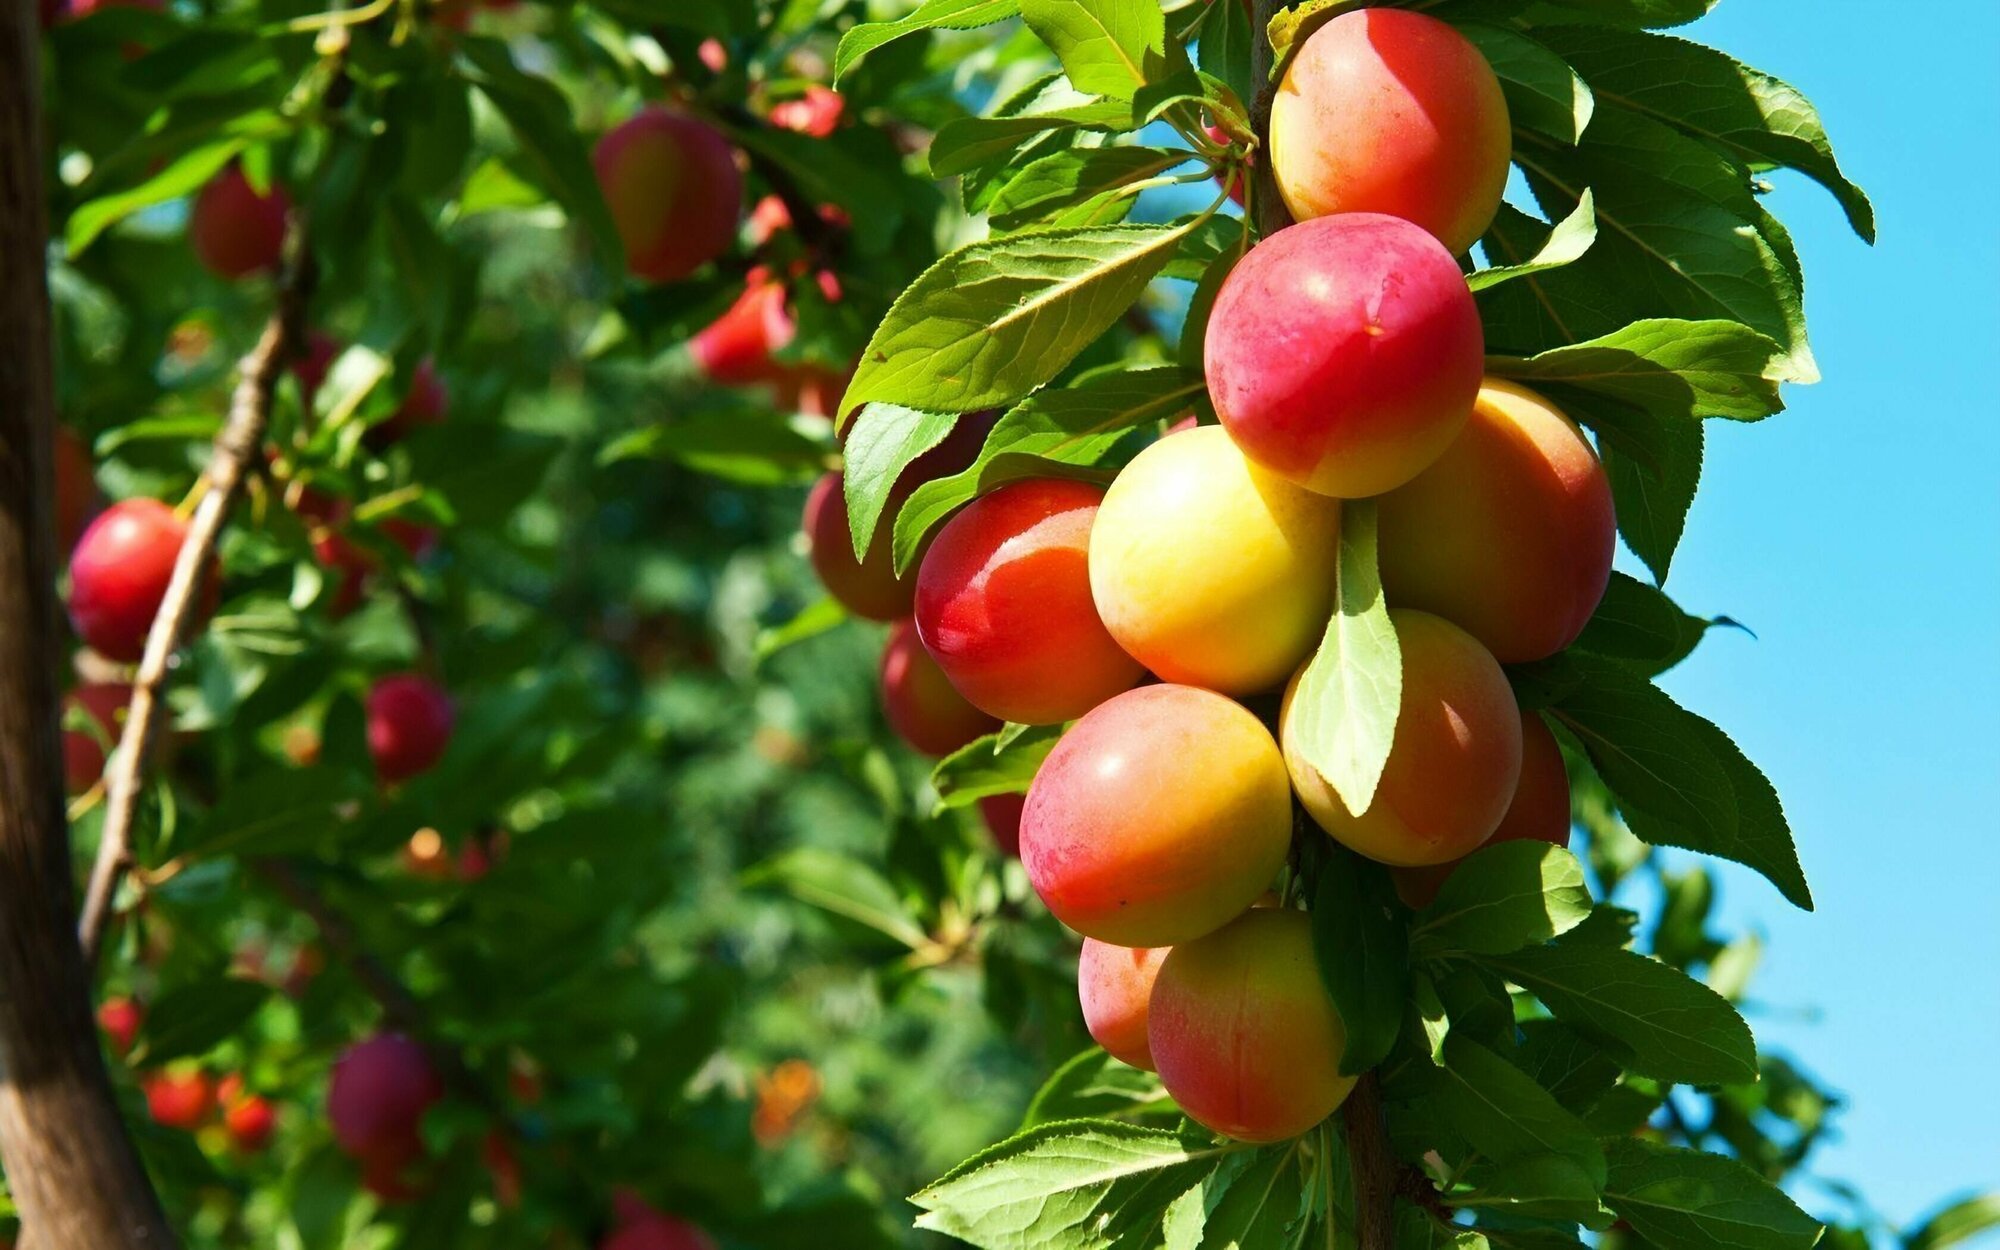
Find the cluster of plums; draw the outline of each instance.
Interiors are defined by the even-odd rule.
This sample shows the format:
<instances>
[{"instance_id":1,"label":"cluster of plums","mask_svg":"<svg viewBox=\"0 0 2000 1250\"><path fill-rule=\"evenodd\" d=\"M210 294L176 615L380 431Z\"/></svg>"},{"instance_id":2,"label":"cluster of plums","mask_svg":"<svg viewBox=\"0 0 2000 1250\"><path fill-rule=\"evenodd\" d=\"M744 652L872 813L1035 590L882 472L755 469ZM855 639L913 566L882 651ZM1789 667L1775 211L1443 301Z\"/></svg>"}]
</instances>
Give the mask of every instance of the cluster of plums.
<instances>
[{"instance_id":1,"label":"cluster of plums","mask_svg":"<svg viewBox=\"0 0 2000 1250\"><path fill-rule=\"evenodd\" d=\"M206 1069L190 1064L182 1064L144 1075L139 1082L152 1120L165 1127L196 1133L217 1121L231 1146L247 1154L262 1151L269 1145L277 1125L277 1109L269 1099L248 1089L241 1075L232 1072L216 1079ZM123 1057L132 1050L144 1018L144 1010L130 997L111 997L100 1004L96 1018L112 1053Z\"/></svg>"},{"instance_id":2,"label":"cluster of plums","mask_svg":"<svg viewBox=\"0 0 2000 1250\"><path fill-rule=\"evenodd\" d=\"M1281 81L1268 159L1296 223L1265 238L1226 277L1204 339L1207 381L1220 426L1179 425L1131 459L1109 487L1053 477L1013 481L968 504L937 531L909 580L894 577L885 539L854 561L836 474L815 487L804 517L813 563L833 595L862 616L896 618L882 672L888 720L914 747L937 755L1003 722L1073 723L1038 770L1019 816L1019 853L1033 886L1055 916L1085 937L1078 984L1087 1026L1112 1056L1155 1071L1193 1119L1240 1140L1278 1140L1308 1130L1336 1108L1353 1082L1337 1072L1345 1032L1320 979L1307 916L1268 895L1291 848L1295 805L1346 847L1394 868L1405 902L1421 906L1462 858L1497 837L1567 842L1570 804L1562 755L1546 723L1519 708L1501 664L1549 657L1576 639L1607 586L1616 532L1609 486L1591 443L1546 397L1485 373L1482 324L1458 260L1495 215L1510 159L1509 115L1494 73L1471 43L1443 22L1402 9L1363 9L1338 16L1311 34ZM1402 697L1393 743L1373 802L1354 812L1301 753L1293 693L1334 609L1343 499L1376 500L1380 572L1402 656ZM891 495L888 516L919 481L965 466L975 443L935 450Z\"/></svg>"}]
</instances>

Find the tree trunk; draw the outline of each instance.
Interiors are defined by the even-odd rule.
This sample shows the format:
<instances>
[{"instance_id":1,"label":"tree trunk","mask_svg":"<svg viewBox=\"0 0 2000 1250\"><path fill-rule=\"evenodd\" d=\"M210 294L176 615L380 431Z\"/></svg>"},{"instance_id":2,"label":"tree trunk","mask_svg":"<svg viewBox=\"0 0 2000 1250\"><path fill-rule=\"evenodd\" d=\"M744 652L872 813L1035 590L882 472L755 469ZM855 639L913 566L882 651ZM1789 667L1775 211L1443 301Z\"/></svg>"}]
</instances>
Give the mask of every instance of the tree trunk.
<instances>
[{"instance_id":1,"label":"tree trunk","mask_svg":"<svg viewBox=\"0 0 2000 1250\"><path fill-rule=\"evenodd\" d=\"M175 1240L122 1123L96 1037L86 976L75 937L74 882L64 807L58 726L59 645L52 460L53 400L42 171L38 18L32 0L0 0L0 322L7 339L0 351L0 1161L22 1220L24 1245L43 1250L100 1250L173 1247Z\"/></svg>"}]
</instances>

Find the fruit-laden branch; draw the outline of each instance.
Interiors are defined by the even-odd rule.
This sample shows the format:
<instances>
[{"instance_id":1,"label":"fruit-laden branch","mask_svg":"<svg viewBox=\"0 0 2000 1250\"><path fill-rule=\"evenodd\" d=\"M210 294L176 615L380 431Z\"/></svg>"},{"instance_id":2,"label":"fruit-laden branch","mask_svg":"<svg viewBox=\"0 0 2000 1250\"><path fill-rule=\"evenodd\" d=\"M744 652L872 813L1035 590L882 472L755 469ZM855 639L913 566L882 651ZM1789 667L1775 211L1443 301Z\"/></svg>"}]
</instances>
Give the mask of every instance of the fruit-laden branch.
<instances>
[{"instance_id":1,"label":"fruit-laden branch","mask_svg":"<svg viewBox=\"0 0 2000 1250\"><path fill-rule=\"evenodd\" d=\"M1372 1071L1361 1077L1340 1111L1348 1148L1355 1203L1355 1221L1359 1250L1391 1250L1394 1245L1394 1205L1397 1163L1390 1151L1377 1078Z\"/></svg>"},{"instance_id":2,"label":"fruit-laden branch","mask_svg":"<svg viewBox=\"0 0 2000 1250\"><path fill-rule=\"evenodd\" d=\"M120 882L133 863L132 831L146 768L159 726L162 693L172 660L191 617L195 616L224 525L263 446L275 389L284 369L306 340L306 309L317 277L300 217L295 216L288 230L286 268L275 307L255 347L244 359L225 423L215 439L205 474L206 485L189 525L166 592L152 626L135 676L127 717L107 777L107 808L101 839L85 895L79 938L87 966L94 966L112 916L114 898Z\"/></svg>"},{"instance_id":3,"label":"fruit-laden branch","mask_svg":"<svg viewBox=\"0 0 2000 1250\"><path fill-rule=\"evenodd\" d=\"M1294 222L1278 190L1269 139L1271 114L1277 86L1273 78L1275 66L1274 52L1268 36L1269 23L1287 0L1252 0L1252 81L1256 87L1251 120L1260 147L1251 172L1257 231L1266 238Z\"/></svg>"},{"instance_id":4,"label":"fruit-laden branch","mask_svg":"<svg viewBox=\"0 0 2000 1250\"><path fill-rule=\"evenodd\" d=\"M120 1118L92 1019L88 976L74 940L73 864L63 804L57 677L61 662L53 493L54 390L46 257L39 32L34 4L0 4L0 223L0 326L8 327L8 349L0 355L0 987L0 1163L22 1222L23 1245L48 1250L117 1246L168 1250L177 1244Z\"/></svg>"},{"instance_id":5,"label":"fruit-laden branch","mask_svg":"<svg viewBox=\"0 0 2000 1250\"><path fill-rule=\"evenodd\" d=\"M276 857L253 860L252 867L283 899L312 920L329 952L345 967L382 1009L387 1024L422 1044L437 1071L462 1097L500 1115L504 1109L466 1065L456 1050L436 1043L428 1014L421 1003L364 943L347 919L294 863Z\"/></svg>"}]
</instances>

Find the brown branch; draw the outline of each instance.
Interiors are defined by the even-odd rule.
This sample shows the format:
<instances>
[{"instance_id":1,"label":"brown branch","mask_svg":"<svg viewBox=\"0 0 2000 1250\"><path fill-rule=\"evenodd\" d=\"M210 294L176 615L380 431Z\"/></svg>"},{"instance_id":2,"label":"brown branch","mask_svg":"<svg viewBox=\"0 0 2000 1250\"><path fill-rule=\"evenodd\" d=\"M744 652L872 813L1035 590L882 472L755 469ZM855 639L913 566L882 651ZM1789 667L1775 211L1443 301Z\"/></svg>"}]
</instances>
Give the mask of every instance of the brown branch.
<instances>
[{"instance_id":1,"label":"brown branch","mask_svg":"<svg viewBox=\"0 0 2000 1250\"><path fill-rule=\"evenodd\" d=\"M436 1041L425 1007L363 941L345 916L335 907L296 864L276 857L252 860L251 868L288 902L312 920L327 948L381 1007L384 1019L395 1029L420 1042L446 1082L467 1098L497 1115L505 1115L504 1108L464 1063L457 1050Z\"/></svg>"},{"instance_id":2,"label":"brown branch","mask_svg":"<svg viewBox=\"0 0 2000 1250\"><path fill-rule=\"evenodd\" d=\"M99 848L88 883L78 937L87 966L94 966L110 922L116 890L133 863L132 833L147 763L159 730L162 692L175 654L202 598L202 588L225 524L252 466L259 464L276 384L305 337L306 308L317 277L299 218L294 217L287 242L288 264L275 307L254 349L244 358L227 419L214 441L206 472L207 486L195 510L135 676L126 720L107 778L107 808Z\"/></svg>"},{"instance_id":3,"label":"brown branch","mask_svg":"<svg viewBox=\"0 0 2000 1250\"><path fill-rule=\"evenodd\" d=\"M1349 1153L1359 1250L1391 1250L1394 1245L1394 1205L1397 1181L1397 1163L1390 1151L1377 1078L1372 1071L1361 1078L1342 1107L1341 1116Z\"/></svg>"},{"instance_id":4,"label":"brown branch","mask_svg":"<svg viewBox=\"0 0 2000 1250\"><path fill-rule=\"evenodd\" d=\"M121 1120L92 1019L89 978L74 938L73 866L63 799L58 703L61 639L53 494L54 389L48 292L40 33L33 5L20 0L0 5L0 221L0 325L8 328L7 350L0 354L0 1163L28 1245L42 1248L133 1247L168 1250L177 1244Z\"/></svg>"},{"instance_id":5,"label":"brown branch","mask_svg":"<svg viewBox=\"0 0 2000 1250\"><path fill-rule=\"evenodd\" d=\"M1257 89L1251 107L1251 122L1259 144L1259 151L1250 171L1256 227L1260 236L1266 237L1292 224L1293 219L1279 191L1275 178L1275 163L1271 158L1269 136L1271 111L1278 83L1272 81L1275 68L1274 51L1268 38L1268 27L1273 16L1283 7L1287 0L1252 0L1252 81Z\"/></svg>"}]
</instances>

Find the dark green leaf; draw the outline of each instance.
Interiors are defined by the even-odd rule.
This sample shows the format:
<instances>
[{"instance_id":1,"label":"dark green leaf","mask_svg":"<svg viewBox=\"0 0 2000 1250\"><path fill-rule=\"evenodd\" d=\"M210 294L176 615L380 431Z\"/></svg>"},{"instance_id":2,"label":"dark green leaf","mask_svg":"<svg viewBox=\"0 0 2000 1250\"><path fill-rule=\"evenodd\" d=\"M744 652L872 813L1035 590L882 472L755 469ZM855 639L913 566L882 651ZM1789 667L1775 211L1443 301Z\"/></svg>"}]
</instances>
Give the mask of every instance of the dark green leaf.
<instances>
[{"instance_id":1,"label":"dark green leaf","mask_svg":"<svg viewBox=\"0 0 2000 1250\"><path fill-rule=\"evenodd\" d=\"M855 561L864 560L884 509L900 476L910 463L943 440L960 418L958 413L926 412L890 404L872 403L863 407L848 427L843 458L843 489Z\"/></svg>"},{"instance_id":2,"label":"dark green leaf","mask_svg":"<svg viewBox=\"0 0 2000 1250\"><path fill-rule=\"evenodd\" d=\"M1246 6L1239 4L1218 4L1210 3L1197 28L1197 62L1200 70L1226 84L1239 100L1248 101L1254 99L1256 93L1252 67L1252 41L1255 36Z\"/></svg>"},{"instance_id":3,"label":"dark green leaf","mask_svg":"<svg viewBox=\"0 0 2000 1250\"><path fill-rule=\"evenodd\" d=\"M1387 869L1329 840L1324 849L1311 912L1314 946L1320 972L1344 1026L1346 1041L1339 1068L1343 1075L1357 1075L1375 1066L1390 1052L1401 1029L1409 988L1408 941Z\"/></svg>"},{"instance_id":4,"label":"dark green leaf","mask_svg":"<svg viewBox=\"0 0 2000 1250\"><path fill-rule=\"evenodd\" d=\"M342 803L361 796L364 788L349 772L324 766L306 769L268 769L234 780L213 809L185 830L174 852L182 856L259 855L284 854L312 847L343 826L335 809Z\"/></svg>"},{"instance_id":5,"label":"dark green leaf","mask_svg":"<svg viewBox=\"0 0 2000 1250\"><path fill-rule=\"evenodd\" d=\"M183 1057L202 1055L231 1036L243 1033L250 1018L273 993L267 985L236 978L219 976L184 984L164 994L149 1007L131 1059L135 1064L158 1065Z\"/></svg>"},{"instance_id":6,"label":"dark green leaf","mask_svg":"<svg viewBox=\"0 0 2000 1250\"><path fill-rule=\"evenodd\" d=\"M1650 468L1613 446L1603 448L1603 462L1612 487L1619 531L1628 545L1661 583L1666 579L1698 485L1704 459L1705 431L1699 423L1669 422L1658 427L1663 455L1657 468Z\"/></svg>"},{"instance_id":7,"label":"dark green leaf","mask_svg":"<svg viewBox=\"0 0 2000 1250\"><path fill-rule=\"evenodd\" d=\"M1514 1062L1572 1114L1583 1115L1617 1082L1621 1069L1617 1061L1576 1031L1556 1020L1538 1019L1521 1022L1518 1027L1522 1040L1514 1056Z\"/></svg>"},{"instance_id":8,"label":"dark green leaf","mask_svg":"<svg viewBox=\"0 0 2000 1250\"><path fill-rule=\"evenodd\" d=\"M1736 624L1726 618L1707 620L1685 612L1660 590L1614 570L1604 596L1574 646L1626 664L1648 677L1664 672L1686 658L1711 626Z\"/></svg>"},{"instance_id":9,"label":"dark green leaf","mask_svg":"<svg viewBox=\"0 0 2000 1250\"><path fill-rule=\"evenodd\" d=\"M1580 140L1595 108L1591 89L1568 63L1540 43L1516 30L1474 23L1461 26L1460 31L1479 48L1500 79L1512 122L1572 144Z\"/></svg>"},{"instance_id":10,"label":"dark green leaf","mask_svg":"<svg viewBox=\"0 0 2000 1250\"><path fill-rule=\"evenodd\" d=\"M1584 679L1556 705L1553 715L1581 741L1636 835L1652 844L1676 846L1726 858L1753 868L1774 883L1790 902L1811 911L1812 901L1782 807L1770 783L1723 732L1707 720L1684 709L1634 671L1616 662L1571 652L1567 661Z\"/></svg>"},{"instance_id":11,"label":"dark green leaf","mask_svg":"<svg viewBox=\"0 0 2000 1250\"><path fill-rule=\"evenodd\" d=\"M1116 1061L1100 1048L1094 1046L1061 1065L1034 1095L1020 1127L1024 1130L1059 1121L1092 1118L1126 1118L1164 1110L1178 1114L1155 1074Z\"/></svg>"},{"instance_id":12,"label":"dark green leaf","mask_svg":"<svg viewBox=\"0 0 2000 1250\"><path fill-rule=\"evenodd\" d=\"M1481 958L1481 962L1539 998L1559 1020L1620 1047L1633 1070L1664 1081L1714 1085L1755 1080L1757 1059L1749 1029L1726 1000L1682 972L1631 951L1567 942Z\"/></svg>"},{"instance_id":13,"label":"dark green leaf","mask_svg":"<svg viewBox=\"0 0 2000 1250\"><path fill-rule=\"evenodd\" d=\"M1195 158L1187 150L1129 146L1067 149L1033 161L999 187L986 209L994 227L1011 231L1090 200L1104 192L1126 187Z\"/></svg>"},{"instance_id":14,"label":"dark green leaf","mask_svg":"<svg viewBox=\"0 0 2000 1250\"><path fill-rule=\"evenodd\" d=\"M1606 1166L1604 1154L1590 1130L1529 1076L1490 1049L1454 1030L1443 1042L1443 1066L1428 1073L1423 1101L1436 1117L1481 1154L1501 1162L1545 1155L1565 1158L1590 1180L1594 1192L1604 1184Z\"/></svg>"},{"instance_id":15,"label":"dark green leaf","mask_svg":"<svg viewBox=\"0 0 2000 1250\"><path fill-rule=\"evenodd\" d=\"M926 944L928 937L891 884L865 863L834 852L808 847L791 850L750 870L743 879L746 888L773 887L789 892L795 898L871 928L914 950Z\"/></svg>"},{"instance_id":16,"label":"dark green leaf","mask_svg":"<svg viewBox=\"0 0 2000 1250\"><path fill-rule=\"evenodd\" d=\"M1661 1250L1709 1250L1720 1245L1754 1250L1811 1250L1824 1229L1779 1189L1736 1160L1719 1155L1668 1147L1631 1137L1606 1143L1610 1172L1605 1201L1634 1231Z\"/></svg>"}]
</instances>

